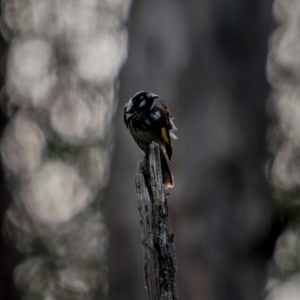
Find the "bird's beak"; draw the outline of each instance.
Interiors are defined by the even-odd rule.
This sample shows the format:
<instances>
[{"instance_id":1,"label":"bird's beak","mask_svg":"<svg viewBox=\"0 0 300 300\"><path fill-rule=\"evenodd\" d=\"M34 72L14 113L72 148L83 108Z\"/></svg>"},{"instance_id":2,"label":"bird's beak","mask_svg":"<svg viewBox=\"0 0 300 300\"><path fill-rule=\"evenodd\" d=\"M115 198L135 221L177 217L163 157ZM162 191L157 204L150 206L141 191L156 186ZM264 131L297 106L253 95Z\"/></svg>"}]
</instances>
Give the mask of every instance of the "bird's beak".
<instances>
[{"instance_id":1,"label":"bird's beak","mask_svg":"<svg viewBox=\"0 0 300 300\"><path fill-rule=\"evenodd\" d=\"M153 100L153 102L150 108L151 111L153 109L155 105L155 101L154 100L158 98L159 98L159 96L153 93L148 93L147 95L149 99Z\"/></svg>"},{"instance_id":2,"label":"bird's beak","mask_svg":"<svg viewBox=\"0 0 300 300\"><path fill-rule=\"evenodd\" d=\"M148 93L147 95L149 98L154 99L159 98L159 96L155 94L151 93Z\"/></svg>"}]
</instances>

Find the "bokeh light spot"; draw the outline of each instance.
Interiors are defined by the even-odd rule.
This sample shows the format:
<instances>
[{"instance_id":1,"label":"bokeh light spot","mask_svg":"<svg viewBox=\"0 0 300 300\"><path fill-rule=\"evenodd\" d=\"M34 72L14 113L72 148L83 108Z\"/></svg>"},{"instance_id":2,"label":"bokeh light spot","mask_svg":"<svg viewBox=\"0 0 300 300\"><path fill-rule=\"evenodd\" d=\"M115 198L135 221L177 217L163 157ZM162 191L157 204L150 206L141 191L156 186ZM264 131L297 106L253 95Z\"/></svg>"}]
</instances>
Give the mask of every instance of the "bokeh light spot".
<instances>
[{"instance_id":1,"label":"bokeh light spot","mask_svg":"<svg viewBox=\"0 0 300 300\"><path fill-rule=\"evenodd\" d=\"M60 162L45 162L40 168L32 177L24 194L24 202L29 212L36 218L45 223L56 225L68 221L88 204L89 192L79 176L76 170L72 167Z\"/></svg>"}]
</instances>

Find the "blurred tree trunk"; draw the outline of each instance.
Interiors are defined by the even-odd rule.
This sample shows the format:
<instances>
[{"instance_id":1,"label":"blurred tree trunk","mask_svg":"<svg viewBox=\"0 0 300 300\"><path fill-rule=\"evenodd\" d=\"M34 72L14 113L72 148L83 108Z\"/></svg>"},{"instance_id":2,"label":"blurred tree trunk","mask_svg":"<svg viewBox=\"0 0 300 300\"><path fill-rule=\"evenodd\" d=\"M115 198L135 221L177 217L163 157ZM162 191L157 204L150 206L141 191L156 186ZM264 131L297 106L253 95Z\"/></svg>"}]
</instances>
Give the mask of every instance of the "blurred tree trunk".
<instances>
[{"instance_id":1,"label":"blurred tree trunk","mask_svg":"<svg viewBox=\"0 0 300 300\"><path fill-rule=\"evenodd\" d=\"M133 2L129 30L129 56L121 77L121 99L124 105L134 93L143 89L157 93L167 101L178 128L178 140L174 142L174 157L171 167L174 173L176 186L170 192L169 200L172 226L176 237L176 254L178 262L178 294L181 299L211 299L251 300L260 298L266 276L265 265L271 255L274 242L270 234L272 219L268 189L263 167L266 156L265 139L268 122L265 106L269 90L265 74L266 59L271 17L271 1L236 0L232 1L217 0L209 1L141 1ZM110 299L147 299L147 294L139 287L143 284L142 261L139 245L138 216L135 205L132 177L135 171L136 162L141 155L122 122L122 104L117 117L117 145L113 162L113 176L105 206L111 231L110 266ZM117 248L120 238L123 242L122 256ZM130 261L122 261L123 256L131 257ZM116 203L112 199L123 199Z\"/></svg>"},{"instance_id":2,"label":"blurred tree trunk","mask_svg":"<svg viewBox=\"0 0 300 300\"><path fill-rule=\"evenodd\" d=\"M21 255L21 260L14 270L14 283L18 290L18 298L29 299L105 299L108 285L107 280L106 252L107 248L107 233L99 203L109 179L110 160L112 145L112 118L115 111L117 95L117 79L119 71L126 57L127 47L127 32L123 25L127 18L130 2L126 0L108 1L99 0L77 1L36 0L30 1L8 0L3 2L1 30L10 45L6 63L6 78L5 87L1 95L2 107L10 121L2 135L1 150L2 160L6 173L7 185L12 197L12 202L6 212L4 220L4 230L8 238Z\"/></svg>"},{"instance_id":3,"label":"blurred tree trunk","mask_svg":"<svg viewBox=\"0 0 300 300\"><path fill-rule=\"evenodd\" d=\"M0 233L0 299L14 299L13 292L11 287L13 283L13 269L16 264L16 259L12 258L15 257L14 248L10 246L7 240L4 235L3 230ZM9 195L7 190L5 186L5 179L2 161L1 160L0 175L0 222L1 226L2 226L6 209L7 209L10 203ZM0 109L0 136L2 136L4 128L7 124L8 120L4 113ZM4 56L7 50L7 44L1 35L0 37L0 57ZM0 73L0 86L3 87L4 83L4 74Z\"/></svg>"},{"instance_id":4,"label":"blurred tree trunk","mask_svg":"<svg viewBox=\"0 0 300 300\"><path fill-rule=\"evenodd\" d=\"M299 207L300 185L300 167L299 163L300 143L299 135L300 129L300 92L299 88L300 80L300 43L299 39L300 27L300 1L291 1L275 0L273 6L273 10L278 26L271 35L268 65L268 78L273 88L269 108L273 118L273 123L270 127L269 142L270 150L273 156L269 163L269 178L277 201L276 206L286 227L284 231L277 240L272 263L269 269L269 275L266 290L268 294L267 300L285 300L296 299L300 297L300 262L299 258L300 232L300 211Z\"/></svg>"}]
</instances>

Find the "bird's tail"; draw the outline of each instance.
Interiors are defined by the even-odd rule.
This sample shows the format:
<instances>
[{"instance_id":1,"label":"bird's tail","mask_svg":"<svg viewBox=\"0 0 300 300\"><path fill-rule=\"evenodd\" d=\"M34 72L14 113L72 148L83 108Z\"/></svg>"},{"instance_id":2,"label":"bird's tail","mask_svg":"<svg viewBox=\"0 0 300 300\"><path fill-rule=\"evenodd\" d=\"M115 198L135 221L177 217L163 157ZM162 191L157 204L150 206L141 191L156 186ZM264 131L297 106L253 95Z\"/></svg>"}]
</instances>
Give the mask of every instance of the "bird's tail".
<instances>
[{"instance_id":1,"label":"bird's tail","mask_svg":"<svg viewBox=\"0 0 300 300\"><path fill-rule=\"evenodd\" d=\"M161 151L161 163L162 175L164 187L166 189L175 187L174 186L174 179L169 167L166 159L164 154Z\"/></svg>"}]
</instances>

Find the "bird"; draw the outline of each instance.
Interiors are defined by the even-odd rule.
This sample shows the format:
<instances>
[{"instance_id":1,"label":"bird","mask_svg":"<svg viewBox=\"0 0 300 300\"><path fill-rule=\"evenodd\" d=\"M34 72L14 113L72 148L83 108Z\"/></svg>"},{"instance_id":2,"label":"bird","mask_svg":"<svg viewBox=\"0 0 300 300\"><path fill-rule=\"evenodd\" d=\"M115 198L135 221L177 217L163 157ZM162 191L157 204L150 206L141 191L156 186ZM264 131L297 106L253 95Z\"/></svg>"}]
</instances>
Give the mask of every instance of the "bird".
<instances>
[{"instance_id":1,"label":"bird","mask_svg":"<svg viewBox=\"0 0 300 300\"><path fill-rule=\"evenodd\" d=\"M173 153L171 138L178 139L174 133L177 129L173 121L173 118L165 102L161 100L162 107L157 106L155 103L155 99L160 99L160 97L152 92L144 91L138 91L128 102L124 108L124 122L132 137L141 150L145 153L149 153L149 146L153 141L159 144L160 150L161 165L164 189L174 188L174 178L170 170L167 160L171 162Z\"/></svg>"}]
</instances>

